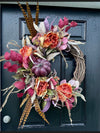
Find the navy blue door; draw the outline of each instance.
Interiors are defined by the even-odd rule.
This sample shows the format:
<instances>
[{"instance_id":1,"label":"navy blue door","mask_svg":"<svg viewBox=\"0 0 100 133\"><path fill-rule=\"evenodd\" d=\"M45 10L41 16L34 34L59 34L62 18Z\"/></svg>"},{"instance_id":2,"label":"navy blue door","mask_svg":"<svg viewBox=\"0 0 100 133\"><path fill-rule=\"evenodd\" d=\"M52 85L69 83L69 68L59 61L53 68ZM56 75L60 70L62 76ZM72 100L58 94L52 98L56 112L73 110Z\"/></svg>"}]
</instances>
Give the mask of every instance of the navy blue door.
<instances>
[{"instance_id":1,"label":"navy blue door","mask_svg":"<svg viewBox=\"0 0 100 133\"><path fill-rule=\"evenodd\" d=\"M24 128L23 127L22 131L75 131L100 131L100 108L99 104L100 98L100 70L99 72L100 64L100 10L84 9L73 8L61 7L57 7L41 6L40 8L40 12L39 16L40 20L45 18L46 16L50 16L50 21L57 16L55 23L56 24L61 17L62 19L65 15L69 20L75 20L78 24L78 26L69 30L69 33L73 33L71 35L71 39L79 40L86 43L84 44L86 45L81 45L80 47L83 52L85 56L86 64L86 75L84 80L81 86L83 89L83 94L85 95L87 102L85 103L80 99L78 99L78 104L75 109L73 107L72 112L73 126L71 126L68 116L67 110L68 109L64 108L61 110L57 108L52 107L46 112L46 116L48 120L50 123L50 125L47 125L35 111L33 107ZM19 5L2 5L1 15L2 17L1 21L2 25L2 31L1 38L2 42L0 43L1 47L1 52L2 56L7 50L6 45L8 41L13 40L17 41L20 46L21 44L21 39L24 33L25 34L29 34L23 15L18 6ZM15 131L19 130L17 128L18 124L22 111L19 107L21 101L22 100L17 98L16 93L15 95L11 95L9 99L7 104L1 114L1 130L4 131ZM65 69L65 65L63 61L61 56L58 56L55 61L52 65L57 70L58 74L58 77L59 75L61 79L67 78L65 79L70 80L72 78L75 67L75 62L73 58L74 57L69 57L66 53L65 57L68 62L69 66L67 70ZM3 64L2 62L1 71L1 87L2 89L8 87L14 80L11 78L12 74L3 69ZM11 121L7 124L3 122L3 117L7 115L9 115L11 119ZM31 5L32 15L33 13L33 19L35 16L35 7ZM1 102L3 102L5 97L1 94Z\"/></svg>"}]
</instances>

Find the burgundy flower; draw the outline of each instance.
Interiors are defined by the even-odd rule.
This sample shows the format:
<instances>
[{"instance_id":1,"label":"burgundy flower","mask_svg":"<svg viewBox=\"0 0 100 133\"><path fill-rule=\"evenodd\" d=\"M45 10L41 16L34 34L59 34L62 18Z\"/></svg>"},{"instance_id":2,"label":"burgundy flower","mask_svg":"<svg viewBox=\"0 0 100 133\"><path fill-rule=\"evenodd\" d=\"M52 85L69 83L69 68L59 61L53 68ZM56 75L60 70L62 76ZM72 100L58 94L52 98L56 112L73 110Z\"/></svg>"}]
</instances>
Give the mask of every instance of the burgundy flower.
<instances>
[{"instance_id":1,"label":"burgundy flower","mask_svg":"<svg viewBox=\"0 0 100 133\"><path fill-rule=\"evenodd\" d=\"M74 21L73 20L70 24L71 27L73 27L77 26L77 23Z\"/></svg>"},{"instance_id":2,"label":"burgundy flower","mask_svg":"<svg viewBox=\"0 0 100 133\"><path fill-rule=\"evenodd\" d=\"M58 84L57 83L54 79L55 78L51 78L50 80L53 84L54 86Z\"/></svg>"},{"instance_id":3,"label":"burgundy flower","mask_svg":"<svg viewBox=\"0 0 100 133\"><path fill-rule=\"evenodd\" d=\"M63 18L64 22L64 25L68 25L69 24L69 20L65 17Z\"/></svg>"},{"instance_id":4,"label":"burgundy flower","mask_svg":"<svg viewBox=\"0 0 100 133\"><path fill-rule=\"evenodd\" d=\"M7 68L11 67L11 63L8 61L9 62L5 62L3 67L5 68L3 69L9 69Z\"/></svg>"},{"instance_id":5,"label":"burgundy flower","mask_svg":"<svg viewBox=\"0 0 100 133\"><path fill-rule=\"evenodd\" d=\"M69 24L69 22L67 18L65 16L62 21L62 19L59 20L58 25L60 28L63 28L64 26Z\"/></svg>"},{"instance_id":6,"label":"burgundy flower","mask_svg":"<svg viewBox=\"0 0 100 133\"><path fill-rule=\"evenodd\" d=\"M9 52L5 52L4 57L6 60L10 60L10 53Z\"/></svg>"},{"instance_id":7,"label":"burgundy flower","mask_svg":"<svg viewBox=\"0 0 100 133\"><path fill-rule=\"evenodd\" d=\"M65 32L66 32L72 27L70 26L69 26L65 28Z\"/></svg>"},{"instance_id":8,"label":"burgundy flower","mask_svg":"<svg viewBox=\"0 0 100 133\"><path fill-rule=\"evenodd\" d=\"M58 23L58 25L60 28L64 27L64 22L61 18Z\"/></svg>"},{"instance_id":9,"label":"burgundy flower","mask_svg":"<svg viewBox=\"0 0 100 133\"><path fill-rule=\"evenodd\" d=\"M19 61L17 62L22 63L22 59L23 59L21 54L18 53L12 50L11 49L10 56L12 61Z\"/></svg>"},{"instance_id":10,"label":"burgundy flower","mask_svg":"<svg viewBox=\"0 0 100 133\"><path fill-rule=\"evenodd\" d=\"M27 92L31 97L34 93L34 90L31 88L30 87L27 91Z\"/></svg>"},{"instance_id":11,"label":"burgundy flower","mask_svg":"<svg viewBox=\"0 0 100 133\"><path fill-rule=\"evenodd\" d=\"M11 55L11 59L12 61L16 61L17 57L17 52L11 50L10 55Z\"/></svg>"},{"instance_id":12,"label":"burgundy flower","mask_svg":"<svg viewBox=\"0 0 100 133\"><path fill-rule=\"evenodd\" d=\"M23 60L22 55L21 56L18 52L17 54L17 58L16 61L17 61L21 64Z\"/></svg>"},{"instance_id":13,"label":"burgundy flower","mask_svg":"<svg viewBox=\"0 0 100 133\"><path fill-rule=\"evenodd\" d=\"M17 93L17 97L20 98L23 96L23 93Z\"/></svg>"},{"instance_id":14,"label":"burgundy flower","mask_svg":"<svg viewBox=\"0 0 100 133\"><path fill-rule=\"evenodd\" d=\"M73 108L73 104L75 100L75 98L72 96L70 99L67 99L67 103L68 103L68 105L66 104L66 101L65 103L67 107L68 108L72 109ZM68 107L69 106L69 107Z\"/></svg>"},{"instance_id":15,"label":"burgundy flower","mask_svg":"<svg viewBox=\"0 0 100 133\"><path fill-rule=\"evenodd\" d=\"M17 64L15 64L11 65L9 68L8 66L8 71L11 72L17 72L18 66Z\"/></svg>"},{"instance_id":16,"label":"burgundy flower","mask_svg":"<svg viewBox=\"0 0 100 133\"><path fill-rule=\"evenodd\" d=\"M15 87L21 90L23 90L25 87L25 83L22 79L21 81L16 81L14 84Z\"/></svg>"}]
</instances>

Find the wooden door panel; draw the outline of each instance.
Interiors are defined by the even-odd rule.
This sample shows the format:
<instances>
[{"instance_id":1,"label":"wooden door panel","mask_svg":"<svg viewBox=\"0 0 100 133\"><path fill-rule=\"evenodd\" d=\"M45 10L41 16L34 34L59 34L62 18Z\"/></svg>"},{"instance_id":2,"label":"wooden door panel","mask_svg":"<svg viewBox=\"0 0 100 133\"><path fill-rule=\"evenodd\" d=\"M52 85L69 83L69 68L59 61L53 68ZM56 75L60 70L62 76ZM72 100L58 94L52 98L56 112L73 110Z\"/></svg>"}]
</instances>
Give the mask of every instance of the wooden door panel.
<instances>
[{"instance_id":1,"label":"wooden door panel","mask_svg":"<svg viewBox=\"0 0 100 133\"><path fill-rule=\"evenodd\" d=\"M71 126L70 122L68 117L67 108L59 109L52 106L51 106L49 110L45 113L47 118L51 125L47 125L37 113L33 108L28 118L24 128L22 131L47 131L45 130L52 131L95 131L93 130L99 131L100 129L99 125L100 107L98 107L98 101L100 100L99 81L100 74L99 70L100 62L98 61L100 57L100 51L99 53L100 46L99 44L100 40L99 33L100 27L99 23L100 19L100 12L99 10L95 10L87 9L86 10L74 8L51 7L47 7L41 6L40 8L40 12L39 17L41 22L46 16L48 16L52 17L48 20L51 22L57 15L57 18L54 24L57 24L58 20L63 17L66 16L70 21L73 20L77 21L78 25L78 26L69 30L69 33L71 33L71 39L78 40L79 40L86 43L85 45L81 45L80 47L83 52L85 56L86 66L86 75L84 81L83 81L81 86L83 89L83 93L85 96L87 101L85 104L79 97L78 99L78 103L76 107L72 109L71 113L72 111L73 126ZM2 5L2 56L7 50L6 45L8 41L13 40L17 41L20 46L21 44L21 39L23 35L29 35L29 31L28 30L22 13L17 5ZM2 131L17 131L17 128L18 124L22 111L23 110L18 108L22 100L17 98L16 93L15 95L11 95L9 99L7 104L3 110L1 115ZM57 56L54 63L53 61L52 64L52 68L55 68L60 78L69 80L73 77L73 73L75 68L75 62L73 58L70 54L66 53L64 53L65 56L69 66L67 70L65 67L65 64L61 56ZM3 62L1 70L2 72L1 78L2 76L1 84L2 88L5 88L14 82L14 80L10 77L14 74L12 74L3 69ZM8 114L11 118L11 122L7 124L3 123L2 118ZM32 5L31 8L34 19L35 14L35 10ZM4 97L2 93L2 101L3 103L5 97ZM95 87L95 92L94 90Z\"/></svg>"}]
</instances>

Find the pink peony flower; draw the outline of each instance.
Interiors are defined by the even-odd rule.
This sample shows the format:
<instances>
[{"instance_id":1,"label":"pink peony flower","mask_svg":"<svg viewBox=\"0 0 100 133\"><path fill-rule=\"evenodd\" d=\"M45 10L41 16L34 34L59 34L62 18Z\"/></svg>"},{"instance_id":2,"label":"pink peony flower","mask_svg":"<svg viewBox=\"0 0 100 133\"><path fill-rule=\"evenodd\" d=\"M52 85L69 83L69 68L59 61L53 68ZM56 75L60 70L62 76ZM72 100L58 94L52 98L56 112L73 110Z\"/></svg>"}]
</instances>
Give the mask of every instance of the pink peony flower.
<instances>
[{"instance_id":1,"label":"pink peony flower","mask_svg":"<svg viewBox=\"0 0 100 133\"><path fill-rule=\"evenodd\" d=\"M3 69L9 69L7 68L11 67L11 63L8 61L9 62L5 62L3 67L5 68Z\"/></svg>"},{"instance_id":2,"label":"pink peony flower","mask_svg":"<svg viewBox=\"0 0 100 133\"><path fill-rule=\"evenodd\" d=\"M18 66L17 64L15 64L11 65L9 68L8 66L8 71L11 72L17 72Z\"/></svg>"},{"instance_id":3,"label":"pink peony flower","mask_svg":"<svg viewBox=\"0 0 100 133\"><path fill-rule=\"evenodd\" d=\"M9 52L5 52L4 57L6 60L10 60L10 53Z\"/></svg>"},{"instance_id":4,"label":"pink peony flower","mask_svg":"<svg viewBox=\"0 0 100 133\"><path fill-rule=\"evenodd\" d=\"M25 87L25 82L21 80L22 81L16 81L14 84L15 87L21 90L23 90Z\"/></svg>"},{"instance_id":5,"label":"pink peony flower","mask_svg":"<svg viewBox=\"0 0 100 133\"><path fill-rule=\"evenodd\" d=\"M17 93L17 97L20 98L23 96L23 93Z\"/></svg>"},{"instance_id":6,"label":"pink peony flower","mask_svg":"<svg viewBox=\"0 0 100 133\"><path fill-rule=\"evenodd\" d=\"M30 88L27 90L27 92L31 97L34 93L34 89Z\"/></svg>"}]
</instances>

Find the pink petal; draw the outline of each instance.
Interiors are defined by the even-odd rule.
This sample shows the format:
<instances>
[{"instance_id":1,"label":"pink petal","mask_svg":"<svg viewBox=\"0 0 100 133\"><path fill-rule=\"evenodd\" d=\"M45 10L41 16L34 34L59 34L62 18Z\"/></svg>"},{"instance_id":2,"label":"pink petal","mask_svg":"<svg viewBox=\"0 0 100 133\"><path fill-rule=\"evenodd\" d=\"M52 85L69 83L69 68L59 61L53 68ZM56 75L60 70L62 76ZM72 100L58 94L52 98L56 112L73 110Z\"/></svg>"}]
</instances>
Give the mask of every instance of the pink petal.
<instances>
[{"instance_id":1,"label":"pink petal","mask_svg":"<svg viewBox=\"0 0 100 133\"><path fill-rule=\"evenodd\" d=\"M64 36L62 40L63 44L66 44L68 41L69 40L65 37Z\"/></svg>"},{"instance_id":2,"label":"pink petal","mask_svg":"<svg viewBox=\"0 0 100 133\"><path fill-rule=\"evenodd\" d=\"M58 48L61 50L65 50L67 48L67 44L63 44Z\"/></svg>"},{"instance_id":3,"label":"pink petal","mask_svg":"<svg viewBox=\"0 0 100 133\"><path fill-rule=\"evenodd\" d=\"M61 45L61 41L59 41L57 47L59 48Z\"/></svg>"},{"instance_id":4,"label":"pink petal","mask_svg":"<svg viewBox=\"0 0 100 133\"><path fill-rule=\"evenodd\" d=\"M72 96L70 99L72 104L75 100L75 98Z\"/></svg>"},{"instance_id":5,"label":"pink petal","mask_svg":"<svg viewBox=\"0 0 100 133\"><path fill-rule=\"evenodd\" d=\"M73 86L77 88L79 87L79 81L77 81L73 79L71 79L68 83L72 85L70 86Z\"/></svg>"},{"instance_id":6,"label":"pink petal","mask_svg":"<svg viewBox=\"0 0 100 133\"><path fill-rule=\"evenodd\" d=\"M78 25L75 21L72 21L70 24L71 27L74 27Z\"/></svg>"},{"instance_id":7,"label":"pink petal","mask_svg":"<svg viewBox=\"0 0 100 133\"><path fill-rule=\"evenodd\" d=\"M47 33L49 30L49 24L48 20L49 16L47 16L44 21L45 26L46 30Z\"/></svg>"},{"instance_id":8,"label":"pink petal","mask_svg":"<svg viewBox=\"0 0 100 133\"><path fill-rule=\"evenodd\" d=\"M67 32L71 27L72 26L68 26L67 28L66 26L65 32Z\"/></svg>"},{"instance_id":9,"label":"pink petal","mask_svg":"<svg viewBox=\"0 0 100 133\"><path fill-rule=\"evenodd\" d=\"M57 82L52 78L49 80L52 81L53 85L57 85Z\"/></svg>"},{"instance_id":10,"label":"pink petal","mask_svg":"<svg viewBox=\"0 0 100 133\"><path fill-rule=\"evenodd\" d=\"M51 30L53 30L54 26L52 24L51 26Z\"/></svg>"},{"instance_id":11,"label":"pink petal","mask_svg":"<svg viewBox=\"0 0 100 133\"><path fill-rule=\"evenodd\" d=\"M21 90L23 90L25 87L25 82L21 81L16 81L14 84L15 87Z\"/></svg>"},{"instance_id":12,"label":"pink petal","mask_svg":"<svg viewBox=\"0 0 100 133\"><path fill-rule=\"evenodd\" d=\"M67 107L68 108L73 109L71 108L73 108L73 104L68 102L68 101L67 99L68 105L65 103ZM68 107L68 106L69 106L70 107Z\"/></svg>"},{"instance_id":13,"label":"pink petal","mask_svg":"<svg viewBox=\"0 0 100 133\"><path fill-rule=\"evenodd\" d=\"M5 68L3 69L8 69L11 65L12 64L8 61L9 62L5 62L3 67Z\"/></svg>"},{"instance_id":14,"label":"pink petal","mask_svg":"<svg viewBox=\"0 0 100 133\"><path fill-rule=\"evenodd\" d=\"M29 66L28 65L29 59L28 55L27 57L26 55L23 59L23 66L26 70Z\"/></svg>"},{"instance_id":15,"label":"pink petal","mask_svg":"<svg viewBox=\"0 0 100 133\"><path fill-rule=\"evenodd\" d=\"M51 103L50 99L46 99L44 100L48 102L46 104L42 111L43 112L47 112L50 107Z\"/></svg>"},{"instance_id":16,"label":"pink petal","mask_svg":"<svg viewBox=\"0 0 100 133\"><path fill-rule=\"evenodd\" d=\"M58 25L60 28L64 27L64 22L61 18L58 23Z\"/></svg>"},{"instance_id":17,"label":"pink petal","mask_svg":"<svg viewBox=\"0 0 100 133\"><path fill-rule=\"evenodd\" d=\"M60 84L67 83L66 80L67 79L65 79L61 81Z\"/></svg>"},{"instance_id":18,"label":"pink petal","mask_svg":"<svg viewBox=\"0 0 100 133\"><path fill-rule=\"evenodd\" d=\"M23 96L23 93L17 93L17 97L20 98Z\"/></svg>"},{"instance_id":19,"label":"pink petal","mask_svg":"<svg viewBox=\"0 0 100 133\"><path fill-rule=\"evenodd\" d=\"M68 25L69 21L65 16L63 20L64 20L64 25Z\"/></svg>"},{"instance_id":20,"label":"pink petal","mask_svg":"<svg viewBox=\"0 0 100 133\"><path fill-rule=\"evenodd\" d=\"M73 108L73 104L72 104L75 100L75 98L73 97L69 98L71 99L67 99L68 105L67 105L66 103L65 103L68 109L68 107L69 105L70 110L71 109Z\"/></svg>"},{"instance_id":21,"label":"pink petal","mask_svg":"<svg viewBox=\"0 0 100 133\"><path fill-rule=\"evenodd\" d=\"M6 60L10 60L10 53L9 52L5 52L4 57Z\"/></svg>"},{"instance_id":22,"label":"pink petal","mask_svg":"<svg viewBox=\"0 0 100 133\"><path fill-rule=\"evenodd\" d=\"M34 90L31 88L27 90L27 92L31 97L34 93Z\"/></svg>"},{"instance_id":23,"label":"pink petal","mask_svg":"<svg viewBox=\"0 0 100 133\"><path fill-rule=\"evenodd\" d=\"M8 68L8 71L11 72L17 72L18 66L17 64L14 64Z\"/></svg>"}]
</instances>

